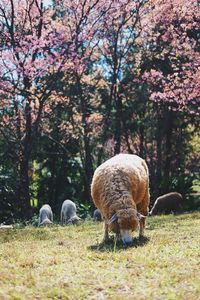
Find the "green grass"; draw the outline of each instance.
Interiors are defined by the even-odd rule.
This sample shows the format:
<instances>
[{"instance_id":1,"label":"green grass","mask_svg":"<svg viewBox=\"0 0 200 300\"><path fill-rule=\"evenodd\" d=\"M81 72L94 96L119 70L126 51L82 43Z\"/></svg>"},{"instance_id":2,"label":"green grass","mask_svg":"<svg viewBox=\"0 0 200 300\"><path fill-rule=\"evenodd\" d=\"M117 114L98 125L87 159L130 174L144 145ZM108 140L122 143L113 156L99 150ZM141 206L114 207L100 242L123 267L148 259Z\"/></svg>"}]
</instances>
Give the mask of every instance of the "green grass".
<instances>
[{"instance_id":1,"label":"green grass","mask_svg":"<svg viewBox=\"0 0 200 300\"><path fill-rule=\"evenodd\" d=\"M43 299L134 299L157 300L161 299L168 300L178 299L183 300L195 300L200 299L200 212L191 214L162 216L149 218L146 230L146 238L139 240L136 233L132 247L126 248L112 239L109 244L105 245L100 244L103 232L102 223L98 224L88 221L78 226L54 226L50 228L36 228L28 226L23 229L0 230L0 299Z\"/></svg>"}]
</instances>

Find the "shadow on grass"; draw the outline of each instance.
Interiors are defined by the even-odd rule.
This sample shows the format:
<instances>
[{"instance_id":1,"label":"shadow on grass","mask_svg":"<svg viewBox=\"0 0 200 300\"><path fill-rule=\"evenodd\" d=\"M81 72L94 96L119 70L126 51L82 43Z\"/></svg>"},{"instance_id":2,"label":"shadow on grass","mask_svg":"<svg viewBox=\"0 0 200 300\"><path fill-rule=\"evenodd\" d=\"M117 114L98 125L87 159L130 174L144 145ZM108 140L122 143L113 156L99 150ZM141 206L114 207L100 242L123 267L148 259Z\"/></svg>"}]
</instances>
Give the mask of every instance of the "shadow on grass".
<instances>
[{"instance_id":1,"label":"shadow on grass","mask_svg":"<svg viewBox=\"0 0 200 300\"><path fill-rule=\"evenodd\" d=\"M89 246L88 249L93 251L108 252L115 252L119 250L124 250L130 248L135 248L142 247L148 243L150 239L151 238L147 237L133 238L133 239L132 243L128 245L129 246L123 244L122 241L116 241L114 237L112 238L110 238L108 242L105 243L101 243L94 245Z\"/></svg>"}]
</instances>

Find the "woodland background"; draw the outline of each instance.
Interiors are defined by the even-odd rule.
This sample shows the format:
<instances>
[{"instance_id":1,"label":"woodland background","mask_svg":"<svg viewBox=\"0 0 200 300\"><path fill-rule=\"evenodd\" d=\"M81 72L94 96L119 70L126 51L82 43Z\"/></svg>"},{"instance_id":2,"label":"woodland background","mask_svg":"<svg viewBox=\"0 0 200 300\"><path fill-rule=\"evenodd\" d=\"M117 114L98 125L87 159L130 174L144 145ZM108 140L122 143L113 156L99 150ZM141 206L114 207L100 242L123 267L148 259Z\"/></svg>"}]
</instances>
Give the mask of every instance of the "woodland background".
<instances>
[{"instance_id":1,"label":"woodland background","mask_svg":"<svg viewBox=\"0 0 200 300\"><path fill-rule=\"evenodd\" d=\"M0 208L0 222L10 222L20 219L30 219L42 204L49 203L57 214L66 197L76 202L79 208L79 213L84 216L93 209L90 193L90 184L95 168L105 160L120 152L137 154L147 161L150 173L151 204L161 194L172 191L177 191L183 193L185 210L200 208L199 191L199 155L200 151L199 124L200 72L200 1L188 0L117 0L58 0L50 2L39 0L0 0Z\"/></svg>"}]
</instances>

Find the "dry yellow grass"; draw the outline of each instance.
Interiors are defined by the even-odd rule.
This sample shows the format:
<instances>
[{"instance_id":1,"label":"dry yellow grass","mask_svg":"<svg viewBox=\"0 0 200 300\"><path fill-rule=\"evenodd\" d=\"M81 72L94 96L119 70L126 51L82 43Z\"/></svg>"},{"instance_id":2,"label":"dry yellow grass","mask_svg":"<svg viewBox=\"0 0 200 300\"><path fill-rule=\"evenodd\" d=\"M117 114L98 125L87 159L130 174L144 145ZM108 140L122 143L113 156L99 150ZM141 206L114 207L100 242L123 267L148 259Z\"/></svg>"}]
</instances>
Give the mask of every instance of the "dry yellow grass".
<instances>
[{"instance_id":1,"label":"dry yellow grass","mask_svg":"<svg viewBox=\"0 0 200 300\"><path fill-rule=\"evenodd\" d=\"M98 224L88 221L78 226L69 226L65 227L57 226L50 228L36 228L29 226L23 229L11 229L0 232L0 299L43 299L134 299L157 300L162 299L167 300L195 300L200 299L200 212L191 214L163 216L149 218L146 233L146 238L140 241L136 238L132 247L124 248L121 244L115 245L114 240L106 245L100 245L103 231L102 223Z\"/></svg>"}]
</instances>

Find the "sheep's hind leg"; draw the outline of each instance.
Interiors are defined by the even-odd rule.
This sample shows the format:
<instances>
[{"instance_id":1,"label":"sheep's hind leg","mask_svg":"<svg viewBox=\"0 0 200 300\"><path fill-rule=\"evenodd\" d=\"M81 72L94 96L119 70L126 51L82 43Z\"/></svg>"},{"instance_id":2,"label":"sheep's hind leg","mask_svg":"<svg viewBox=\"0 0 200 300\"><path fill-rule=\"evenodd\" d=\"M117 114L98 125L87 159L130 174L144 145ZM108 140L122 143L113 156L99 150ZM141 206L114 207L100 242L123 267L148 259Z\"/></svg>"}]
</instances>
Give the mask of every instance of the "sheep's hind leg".
<instances>
[{"instance_id":1,"label":"sheep's hind leg","mask_svg":"<svg viewBox=\"0 0 200 300\"><path fill-rule=\"evenodd\" d=\"M145 206L147 205L141 205L141 204L137 206L137 210L141 216L139 216L139 237L143 237L144 235L144 231L146 220L146 216L148 216L148 207Z\"/></svg>"},{"instance_id":2,"label":"sheep's hind leg","mask_svg":"<svg viewBox=\"0 0 200 300\"><path fill-rule=\"evenodd\" d=\"M103 243L108 242L109 238L108 231L108 225L105 221L104 226L104 232Z\"/></svg>"}]
</instances>

